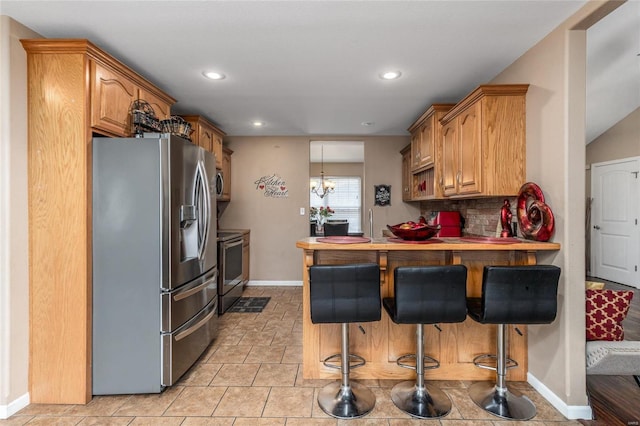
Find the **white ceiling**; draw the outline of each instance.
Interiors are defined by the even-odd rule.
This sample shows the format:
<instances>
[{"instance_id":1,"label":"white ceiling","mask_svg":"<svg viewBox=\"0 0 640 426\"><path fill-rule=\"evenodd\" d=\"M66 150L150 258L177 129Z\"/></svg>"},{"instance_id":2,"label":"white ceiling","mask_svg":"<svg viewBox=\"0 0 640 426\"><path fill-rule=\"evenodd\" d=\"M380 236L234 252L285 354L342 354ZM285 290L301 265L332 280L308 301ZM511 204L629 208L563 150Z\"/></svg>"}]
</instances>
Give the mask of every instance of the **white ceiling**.
<instances>
[{"instance_id":1,"label":"white ceiling","mask_svg":"<svg viewBox=\"0 0 640 426\"><path fill-rule=\"evenodd\" d=\"M149 79L177 99L173 113L204 114L230 135L406 135L408 126L432 103L457 101L477 86L490 80L584 4L583 0L432 1L24 1L1 0L0 13L11 17L47 38L87 38ZM395 81L382 81L377 75L388 68L402 70L402 77ZM206 69L226 73L227 79L210 82L201 76ZM251 127L254 120L262 120L267 124L260 128ZM598 129L609 124L598 122Z\"/></svg>"}]
</instances>

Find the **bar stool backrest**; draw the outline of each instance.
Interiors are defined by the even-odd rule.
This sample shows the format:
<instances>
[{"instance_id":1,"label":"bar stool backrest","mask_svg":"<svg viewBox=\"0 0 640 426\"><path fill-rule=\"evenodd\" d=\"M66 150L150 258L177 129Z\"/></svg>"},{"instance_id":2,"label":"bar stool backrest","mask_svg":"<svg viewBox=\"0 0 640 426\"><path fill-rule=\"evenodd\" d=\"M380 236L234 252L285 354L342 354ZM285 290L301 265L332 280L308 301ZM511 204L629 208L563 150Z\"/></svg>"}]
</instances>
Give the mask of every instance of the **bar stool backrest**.
<instances>
[{"instance_id":1,"label":"bar stool backrest","mask_svg":"<svg viewBox=\"0 0 640 426\"><path fill-rule=\"evenodd\" d=\"M559 278L561 269L552 265L533 265L531 266L485 266L483 273L482 294L482 322L496 324L544 324L553 322L557 312L557 294Z\"/></svg>"},{"instance_id":2,"label":"bar stool backrest","mask_svg":"<svg viewBox=\"0 0 640 426\"><path fill-rule=\"evenodd\" d=\"M466 299L466 288L467 268L463 265L398 267L394 270L395 322L405 324L428 324L461 322L465 320L467 314Z\"/></svg>"},{"instance_id":3,"label":"bar stool backrest","mask_svg":"<svg viewBox=\"0 0 640 426\"><path fill-rule=\"evenodd\" d=\"M328 222L324 224L324 236L344 236L348 235L349 223L347 222L340 222L332 223Z\"/></svg>"},{"instance_id":4,"label":"bar stool backrest","mask_svg":"<svg viewBox=\"0 0 640 426\"><path fill-rule=\"evenodd\" d=\"M309 269L310 303L312 323L342 323L379 321L381 317L381 303L380 272L379 265L375 263L369 264L333 265L313 265Z\"/></svg>"}]
</instances>

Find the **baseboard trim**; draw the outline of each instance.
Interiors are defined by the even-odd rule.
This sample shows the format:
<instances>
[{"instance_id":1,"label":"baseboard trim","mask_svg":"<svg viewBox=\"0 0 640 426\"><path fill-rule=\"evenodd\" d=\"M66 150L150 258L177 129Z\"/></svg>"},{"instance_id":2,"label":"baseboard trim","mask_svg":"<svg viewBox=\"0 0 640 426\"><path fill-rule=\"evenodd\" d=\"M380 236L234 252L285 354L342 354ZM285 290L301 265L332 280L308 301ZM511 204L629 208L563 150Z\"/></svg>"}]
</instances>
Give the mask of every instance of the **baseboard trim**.
<instances>
[{"instance_id":1,"label":"baseboard trim","mask_svg":"<svg viewBox=\"0 0 640 426\"><path fill-rule=\"evenodd\" d=\"M592 420L592 411L590 406L571 406L567 404L534 376L530 373L527 373L527 382L542 396L562 414L568 419L574 420L577 419L583 419Z\"/></svg>"},{"instance_id":2,"label":"baseboard trim","mask_svg":"<svg viewBox=\"0 0 640 426\"><path fill-rule=\"evenodd\" d=\"M28 406L30 402L30 397L28 392L15 400L11 402L7 405L0 405L0 419L2 420L7 419L22 409Z\"/></svg>"},{"instance_id":3,"label":"baseboard trim","mask_svg":"<svg viewBox=\"0 0 640 426\"><path fill-rule=\"evenodd\" d=\"M249 280L246 285L249 286L301 286L303 285L302 281L283 281L279 280L275 281L267 280Z\"/></svg>"}]
</instances>

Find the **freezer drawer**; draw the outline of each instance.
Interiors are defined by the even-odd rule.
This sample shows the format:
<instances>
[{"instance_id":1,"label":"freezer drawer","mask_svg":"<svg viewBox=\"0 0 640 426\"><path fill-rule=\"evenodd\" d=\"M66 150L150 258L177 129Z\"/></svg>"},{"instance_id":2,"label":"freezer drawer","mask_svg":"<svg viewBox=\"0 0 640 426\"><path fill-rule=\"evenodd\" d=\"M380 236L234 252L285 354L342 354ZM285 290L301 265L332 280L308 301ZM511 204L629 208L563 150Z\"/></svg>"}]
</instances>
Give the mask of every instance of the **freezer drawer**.
<instances>
[{"instance_id":1,"label":"freezer drawer","mask_svg":"<svg viewBox=\"0 0 640 426\"><path fill-rule=\"evenodd\" d=\"M214 298L204 309L188 322L174 332L162 334L162 386L171 386L189 369L206 349L216 336L218 331L217 298Z\"/></svg>"},{"instance_id":2,"label":"freezer drawer","mask_svg":"<svg viewBox=\"0 0 640 426\"><path fill-rule=\"evenodd\" d=\"M161 332L168 333L173 331L180 327L192 318L213 300L217 295L218 272L215 268L202 276L171 292L165 292L161 293Z\"/></svg>"}]
</instances>

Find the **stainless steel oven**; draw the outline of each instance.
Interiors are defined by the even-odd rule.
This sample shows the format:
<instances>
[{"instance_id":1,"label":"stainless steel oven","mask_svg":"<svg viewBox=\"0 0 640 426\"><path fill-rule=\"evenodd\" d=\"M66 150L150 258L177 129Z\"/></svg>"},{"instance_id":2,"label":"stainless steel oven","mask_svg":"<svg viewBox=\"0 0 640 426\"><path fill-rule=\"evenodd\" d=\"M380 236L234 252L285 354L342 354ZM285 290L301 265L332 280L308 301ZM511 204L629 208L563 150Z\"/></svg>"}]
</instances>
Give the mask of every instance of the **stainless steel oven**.
<instances>
[{"instance_id":1,"label":"stainless steel oven","mask_svg":"<svg viewBox=\"0 0 640 426\"><path fill-rule=\"evenodd\" d=\"M218 258L219 271L218 284L219 312L221 316L237 299L241 297L243 288L242 270L243 258L243 239L241 233L229 231L218 231Z\"/></svg>"}]
</instances>

